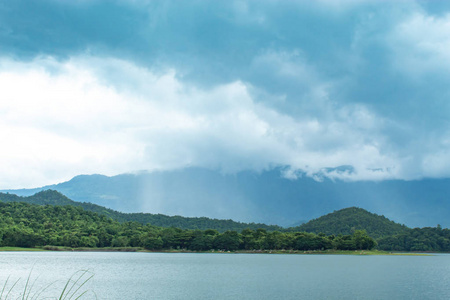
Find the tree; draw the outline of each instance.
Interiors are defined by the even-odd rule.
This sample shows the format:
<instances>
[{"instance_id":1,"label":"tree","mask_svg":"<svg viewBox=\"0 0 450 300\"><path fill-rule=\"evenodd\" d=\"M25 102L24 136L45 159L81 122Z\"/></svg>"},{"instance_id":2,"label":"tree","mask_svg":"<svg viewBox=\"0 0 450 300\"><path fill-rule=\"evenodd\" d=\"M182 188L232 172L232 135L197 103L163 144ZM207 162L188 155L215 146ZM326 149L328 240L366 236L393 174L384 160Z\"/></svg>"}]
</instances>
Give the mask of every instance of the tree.
<instances>
[{"instance_id":1,"label":"tree","mask_svg":"<svg viewBox=\"0 0 450 300\"><path fill-rule=\"evenodd\" d=\"M145 249L152 250L158 250L163 248L164 243L161 237L157 236L147 235L142 239L142 243Z\"/></svg>"},{"instance_id":2,"label":"tree","mask_svg":"<svg viewBox=\"0 0 450 300\"><path fill-rule=\"evenodd\" d=\"M231 251L235 251L238 250L241 243L240 235L235 231L227 231L222 234L218 235L215 240L215 248L221 250Z\"/></svg>"},{"instance_id":3,"label":"tree","mask_svg":"<svg viewBox=\"0 0 450 300\"><path fill-rule=\"evenodd\" d=\"M377 245L376 244L375 240L368 236L366 231L364 230L355 230L352 237L355 245L356 249L363 250L369 250L375 247Z\"/></svg>"}]
</instances>

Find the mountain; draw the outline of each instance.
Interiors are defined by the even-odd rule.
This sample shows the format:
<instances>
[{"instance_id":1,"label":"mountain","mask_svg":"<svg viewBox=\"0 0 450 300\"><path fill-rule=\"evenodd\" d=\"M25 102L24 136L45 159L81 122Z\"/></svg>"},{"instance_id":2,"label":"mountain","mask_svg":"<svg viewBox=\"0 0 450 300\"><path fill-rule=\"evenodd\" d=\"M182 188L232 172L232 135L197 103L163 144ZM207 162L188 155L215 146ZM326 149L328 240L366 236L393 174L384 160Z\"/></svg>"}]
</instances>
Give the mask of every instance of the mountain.
<instances>
[{"instance_id":1,"label":"mountain","mask_svg":"<svg viewBox=\"0 0 450 300\"><path fill-rule=\"evenodd\" d=\"M160 214L138 213L124 213L116 211L91 203L84 203L73 201L59 192L52 190L45 190L37 193L31 196L20 196L13 194L0 193L0 202L23 202L31 204L44 205L57 205L62 206L69 205L83 208L84 210L104 215L120 222L134 221L143 224L149 224L161 227L174 227L184 229L198 229L202 230L211 229L215 229L221 232L228 230L241 231L244 229L257 229L261 228L270 231L281 230L282 228L278 226L272 226L264 224L246 223L237 222L230 220L224 220L212 219L204 217L198 218L188 218L180 216L168 216Z\"/></svg>"},{"instance_id":2,"label":"mountain","mask_svg":"<svg viewBox=\"0 0 450 300\"><path fill-rule=\"evenodd\" d=\"M371 181L348 182L323 178L319 181L306 176L290 179L283 177L284 168L277 168L258 173L249 171L239 172L235 174L225 174L213 170L198 168L188 168L180 170L133 174L125 174L109 177L101 175L79 175L69 181L36 189L8 190L3 191L25 196L47 189L57 190L75 201L89 202L124 212L141 212L170 215L180 215L192 217L205 217L290 226L302 220L309 220L319 217L332 211L354 206L363 208L412 227L421 227L441 225L450 228L450 202L448 196L450 192L450 179L426 179L413 181L393 180L375 182Z\"/></svg>"},{"instance_id":3,"label":"mountain","mask_svg":"<svg viewBox=\"0 0 450 300\"><path fill-rule=\"evenodd\" d=\"M356 207L350 207L319 217L297 227L289 228L293 231L304 231L318 234L319 233L324 233L327 235L336 235L340 234L345 235L350 235L356 230L366 230L369 236L376 238L399 234L406 232L409 228L404 225L399 224L392 221L383 216L378 215Z\"/></svg>"}]
</instances>

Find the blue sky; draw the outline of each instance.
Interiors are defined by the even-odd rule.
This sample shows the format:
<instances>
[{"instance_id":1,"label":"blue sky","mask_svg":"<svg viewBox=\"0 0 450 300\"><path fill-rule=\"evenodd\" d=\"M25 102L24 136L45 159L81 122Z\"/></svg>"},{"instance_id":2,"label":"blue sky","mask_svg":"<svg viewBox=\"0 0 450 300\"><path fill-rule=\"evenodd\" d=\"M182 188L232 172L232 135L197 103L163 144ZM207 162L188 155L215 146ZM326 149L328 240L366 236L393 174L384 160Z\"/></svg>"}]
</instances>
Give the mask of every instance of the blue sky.
<instances>
[{"instance_id":1,"label":"blue sky","mask_svg":"<svg viewBox=\"0 0 450 300\"><path fill-rule=\"evenodd\" d=\"M450 4L443 1L376 1L372 0L300 1L152 1L148 0L84 1L43 0L39 1L11 1L0 3L0 137L3 142L0 148L0 188L32 187L64 181L78 174L100 173L108 175L145 170L168 170L194 166L215 169L227 173L249 170L259 171L287 165L285 176L293 178L302 174L319 178L325 176L347 180L369 180L439 178L450 176Z\"/></svg>"}]
</instances>

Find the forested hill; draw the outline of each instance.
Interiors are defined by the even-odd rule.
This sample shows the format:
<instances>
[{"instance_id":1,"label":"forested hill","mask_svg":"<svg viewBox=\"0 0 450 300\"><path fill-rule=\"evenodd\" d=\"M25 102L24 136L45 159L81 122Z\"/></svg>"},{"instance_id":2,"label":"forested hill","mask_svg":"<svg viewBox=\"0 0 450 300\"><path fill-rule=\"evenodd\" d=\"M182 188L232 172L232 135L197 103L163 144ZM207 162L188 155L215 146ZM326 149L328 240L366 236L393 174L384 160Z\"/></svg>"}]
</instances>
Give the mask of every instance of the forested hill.
<instances>
[{"instance_id":1,"label":"forested hill","mask_svg":"<svg viewBox=\"0 0 450 300\"><path fill-rule=\"evenodd\" d=\"M390 251L439 251L450 252L450 229L442 229L439 225L435 228L416 228L412 229L360 208L352 207L340 210L310 221L303 225L286 229L277 226L241 223L230 220L221 220L205 218L187 218L179 216L172 217L158 214L130 213L123 213L90 203L75 202L56 191L47 190L28 197L20 197L16 195L0 193L0 245L29 247L47 245L78 247L144 247L148 249L175 248L179 247L195 250L226 249L230 250L245 249L292 249L297 250L332 249L369 249L375 245L374 238L378 243L378 249Z\"/></svg>"},{"instance_id":2,"label":"forested hill","mask_svg":"<svg viewBox=\"0 0 450 300\"><path fill-rule=\"evenodd\" d=\"M362 231L356 231L352 236L331 236L317 235L310 233L281 232L277 231L269 232L263 229L245 229L240 232L232 231L227 231L220 233L216 230L184 230L177 228L165 228L131 222L120 223L109 218L74 206L41 205L18 202L0 203L0 247L40 247L51 250L60 247L81 248L100 248L111 247L116 249L132 247L136 250L144 248L150 250L175 249L197 251L225 251L248 250L252 251L289 249L295 251L320 250L334 249L339 250L364 250L371 249L376 245L375 241Z\"/></svg>"},{"instance_id":3,"label":"forested hill","mask_svg":"<svg viewBox=\"0 0 450 300\"><path fill-rule=\"evenodd\" d=\"M18 196L14 194L4 193L0 193L0 201L5 202L23 202L41 205L69 205L83 208L84 210L101 214L120 222L125 222L132 221L162 227L174 227L182 229L201 229L199 230L214 229L223 232L229 230L240 231L244 229L265 229L269 231L278 231L283 229L279 226L253 223L243 223L230 220L222 220L203 217L193 217L169 216L160 214L140 213L124 213L112 210L105 207L90 203L73 201L59 192L52 190L45 190L28 197Z\"/></svg>"},{"instance_id":4,"label":"forested hill","mask_svg":"<svg viewBox=\"0 0 450 300\"><path fill-rule=\"evenodd\" d=\"M290 228L293 231L302 231L314 233L324 233L328 235L335 234L333 235L343 234L345 235L350 234L356 230L366 230L370 237L377 238L402 233L410 229L404 225L399 224L392 221L383 216L371 213L363 209L355 207L349 207L323 216L296 227Z\"/></svg>"}]
</instances>

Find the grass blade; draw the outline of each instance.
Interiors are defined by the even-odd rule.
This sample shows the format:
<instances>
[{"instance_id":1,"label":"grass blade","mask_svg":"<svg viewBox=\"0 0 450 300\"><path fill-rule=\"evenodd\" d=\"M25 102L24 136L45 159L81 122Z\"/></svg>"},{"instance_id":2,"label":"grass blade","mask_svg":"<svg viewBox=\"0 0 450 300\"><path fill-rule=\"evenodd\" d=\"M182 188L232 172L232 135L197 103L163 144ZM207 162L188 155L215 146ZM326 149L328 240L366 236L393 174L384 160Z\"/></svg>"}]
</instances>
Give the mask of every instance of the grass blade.
<instances>
[{"instance_id":1,"label":"grass blade","mask_svg":"<svg viewBox=\"0 0 450 300\"><path fill-rule=\"evenodd\" d=\"M77 300L84 296L90 290L80 291L83 286L94 277L94 274L88 270L79 270L73 274L65 284L63 289L58 299L61 300L69 299L68 300L74 299ZM31 279L33 268L29 274L24 287L23 292L18 295L17 300L38 300L42 293L48 289L51 286L57 282L57 280L47 285L43 288L33 292L33 289L36 283L40 276L33 280ZM8 276L0 292L0 300L8 300L11 293L17 284L21 279L17 279L11 287L8 287L8 283L10 282L10 276ZM95 299L97 299L97 295L92 291L95 295ZM6 293L5 299L2 297ZM56 299L58 298L50 298L52 299ZM76 280L73 278L77 277Z\"/></svg>"},{"instance_id":2,"label":"grass blade","mask_svg":"<svg viewBox=\"0 0 450 300\"><path fill-rule=\"evenodd\" d=\"M65 292L65 291L67 288L72 279L72 278L76 273L72 275L66 283L61 294L59 298L59 300L60 300L64 299L62 298Z\"/></svg>"},{"instance_id":3,"label":"grass blade","mask_svg":"<svg viewBox=\"0 0 450 300\"><path fill-rule=\"evenodd\" d=\"M31 274L32 270L31 270L29 274L25 285L24 290L22 297L22 300L26 299L25 298L26 293L27 289Z\"/></svg>"},{"instance_id":4,"label":"grass blade","mask_svg":"<svg viewBox=\"0 0 450 300\"><path fill-rule=\"evenodd\" d=\"M17 280L12 286L9 290L5 298L5 300L6 300L11 292L15 285L19 282L20 278L18 279Z\"/></svg>"},{"instance_id":5,"label":"grass blade","mask_svg":"<svg viewBox=\"0 0 450 300\"><path fill-rule=\"evenodd\" d=\"M78 273L78 272L82 272L82 273L75 282L73 282L71 286L70 287L70 288L63 299L67 299L66 298L70 293L79 280L84 276L85 273L86 275L87 270L80 270L82 271L77 271L74 275Z\"/></svg>"},{"instance_id":6,"label":"grass blade","mask_svg":"<svg viewBox=\"0 0 450 300\"><path fill-rule=\"evenodd\" d=\"M76 294L81 288L82 287L91 279L93 278L94 274L93 274L89 277L81 284L79 286L73 293L71 297L70 296L69 300L72 299L73 296L76 295ZM80 298L81 296L87 292L87 290L84 292L78 297L76 299ZM83 277L85 273L86 275L87 270L86 272L82 275Z\"/></svg>"},{"instance_id":7,"label":"grass blade","mask_svg":"<svg viewBox=\"0 0 450 300\"><path fill-rule=\"evenodd\" d=\"M67 298L70 294L71 292L78 283L89 270L82 270L75 272L66 283L64 288L60 296L59 300L63 300ZM92 275L83 282L82 283L72 294L69 299L71 299L81 287L89 281L94 275ZM78 274L81 271L81 275L76 279L78 280L73 281L72 278ZM71 284L70 289L69 286L70 282ZM65 291L69 288L68 292Z\"/></svg>"},{"instance_id":8,"label":"grass blade","mask_svg":"<svg viewBox=\"0 0 450 300\"><path fill-rule=\"evenodd\" d=\"M57 282L55 281L49 284L45 287L42 289L38 291L34 294L33 295L31 298L31 300L35 299L37 300L40 295L51 286Z\"/></svg>"},{"instance_id":9,"label":"grass blade","mask_svg":"<svg viewBox=\"0 0 450 300\"><path fill-rule=\"evenodd\" d=\"M26 299L29 299L29 297L34 286L39 277L38 275L35 280L34 278L34 280L31 286L28 291L28 293L26 297Z\"/></svg>"},{"instance_id":10,"label":"grass blade","mask_svg":"<svg viewBox=\"0 0 450 300\"><path fill-rule=\"evenodd\" d=\"M7 278L5 283L2 289L0 296L0 300L2 300L2 297L8 282L10 277L10 274Z\"/></svg>"}]
</instances>

